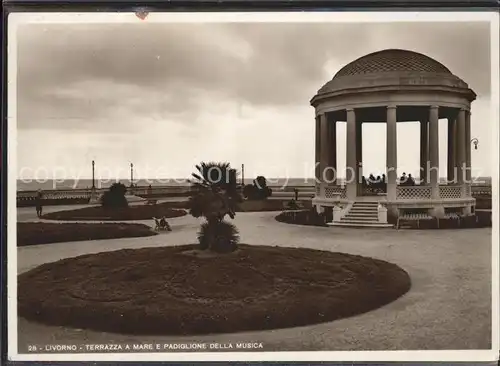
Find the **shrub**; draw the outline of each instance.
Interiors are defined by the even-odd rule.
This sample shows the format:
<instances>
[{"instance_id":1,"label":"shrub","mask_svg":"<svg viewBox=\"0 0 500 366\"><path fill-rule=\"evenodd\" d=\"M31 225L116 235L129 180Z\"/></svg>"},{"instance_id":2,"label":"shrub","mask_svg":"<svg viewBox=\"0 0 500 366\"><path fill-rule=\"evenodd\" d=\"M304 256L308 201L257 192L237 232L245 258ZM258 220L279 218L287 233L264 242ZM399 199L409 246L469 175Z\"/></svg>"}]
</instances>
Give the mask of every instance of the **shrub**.
<instances>
[{"instance_id":1,"label":"shrub","mask_svg":"<svg viewBox=\"0 0 500 366\"><path fill-rule=\"evenodd\" d=\"M492 207L492 197L483 195L484 196L477 196L475 197L476 201L476 205L475 208L478 209L491 209Z\"/></svg>"},{"instance_id":2,"label":"shrub","mask_svg":"<svg viewBox=\"0 0 500 366\"><path fill-rule=\"evenodd\" d=\"M250 200L262 200L266 199L272 195L272 189L267 186L267 179L263 176L258 176L253 182L253 184L244 185L243 192L244 197Z\"/></svg>"},{"instance_id":3,"label":"shrub","mask_svg":"<svg viewBox=\"0 0 500 366\"><path fill-rule=\"evenodd\" d=\"M255 195L255 188L253 184L248 184L243 187L243 196L248 199L252 199Z\"/></svg>"},{"instance_id":4,"label":"shrub","mask_svg":"<svg viewBox=\"0 0 500 366\"><path fill-rule=\"evenodd\" d=\"M492 212L484 212L476 211L476 221L475 223L476 227L492 227Z\"/></svg>"},{"instance_id":5,"label":"shrub","mask_svg":"<svg viewBox=\"0 0 500 366\"><path fill-rule=\"evenodd\" d=\"M217 221L219 222L212 223L206 222L202 224L198 235L198 239L201 249L209 249L212 251L219 253L228 253L236 250L239 240L238 230L234 225L226 221Z\"/></svg>"},{"instance_id":6,"label":"shrub","mask_svg":"<svg viewBox=\"0 0 500 366\"><path fill-rule=\"evenodd\" d=\"M287 208L291 210L296 210L300 209L300 207L297 202L294 199L290 200L287 204Z\"/></svg>"},{"instance_id":7,"label":"shrub","mask_svg":"<svg viewBox=\"0 0 500 366\"><path fill-rule=\"evenodd\" d=\"M128 207L128 202L125 196L127 189L122 183L115 183L101 196L101 205L105 208L112 208L110 209L119 208L123 208Z\"/></svg>"}]
</instances>

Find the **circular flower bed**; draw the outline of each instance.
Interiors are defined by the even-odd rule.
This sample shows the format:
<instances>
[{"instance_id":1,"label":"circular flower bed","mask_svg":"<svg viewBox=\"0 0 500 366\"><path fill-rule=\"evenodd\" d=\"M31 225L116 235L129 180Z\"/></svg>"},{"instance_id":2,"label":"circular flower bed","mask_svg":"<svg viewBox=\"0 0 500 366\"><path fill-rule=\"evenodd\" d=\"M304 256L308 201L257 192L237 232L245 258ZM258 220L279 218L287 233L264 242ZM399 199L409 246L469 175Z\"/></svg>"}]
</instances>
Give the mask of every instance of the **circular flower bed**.
<instances>
[{"instance_id":1,"label":"circular flower bed","mask_svg":"<svg viewBox=\"0 0 500 366\"><path fill-rule=\"evenodd\" d=\"M240 245L238 251L223 255L196 255L196 246L130 249L81 256L43 265L19 276L18 289L18 303L19 315L31 320L51 325L65 326L128 334L161 334L186 335L271 329L298 326L329 321L366 312L393 301L410 289L410 279L407 273L395 264L366 257L308 249Z\"/></svg>"}]
</instances>

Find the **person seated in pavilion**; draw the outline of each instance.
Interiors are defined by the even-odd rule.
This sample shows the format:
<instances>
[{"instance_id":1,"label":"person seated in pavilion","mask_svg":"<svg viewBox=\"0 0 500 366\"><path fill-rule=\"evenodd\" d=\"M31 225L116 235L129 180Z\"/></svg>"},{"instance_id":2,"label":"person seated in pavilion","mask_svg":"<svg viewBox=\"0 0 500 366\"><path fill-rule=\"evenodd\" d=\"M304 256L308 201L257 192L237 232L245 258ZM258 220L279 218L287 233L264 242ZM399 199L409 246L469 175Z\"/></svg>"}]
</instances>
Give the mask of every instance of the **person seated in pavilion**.
<instances>
[{"instance_id":1,"label":"person seated in pavilion","mask_svg":"<svg viewBox=\"0 0 500 366\"><path fill-rule=\"evenodd\" d=\"M382 174L381 184L382 190L385 194L387 192L387 188L386 175L384 174Z\"/></svg>"},{"instance_id":2,"label":"person seated in pavilion","mask_svg":"<svg viewBox=\"0 0 500 366\"><path fill-rule=\"evenodd\" d=\"M415 185L415 181L411 174L408 174L407 181L406 185L410 186L414 186Z\"/></svg>"},{"instance_id":3,"label":"person seated in pavilion","mask_svg":"<svg viewBox=\"0 0 500 366\"><path fill-rule=\"evenodd\" d=\"M362 178L362 185L364 188L368 186L368 183L366 177L364 175L360 178Z\"/></svg>"},{"instance_id":4,"label":"person seated in pavilion","mask_svg":"<svg viewBox=\"0 0 500 366\"><path fill-rule=\"evenodd\" d=\"M403 173L399 180L399 185L407 185L407 177L405 172L403 172Z\"/></svg>"},{"instance_id":5,"label":"person seated in pavilion","mask_svg":"<svg viewBox=\"0 0 500 366\"><path fill-rule=\"evenodd\" d=\"M375 183L376 183L376 179L374 175L373 174L372 172L369 176L368 181L369 184L372 185Z\"/></svg>"},{"instance_id":6,"label":"person seated in pavilion","mask_svg":"<svg viewBox=\"0 0 500 366\"><path fill-rule=\"evenodd\" d=\"M372 178L373 176L373 174L371 174L367 177L369 178L365 178L364 181L365 186L363 187L368 191L372 191L374 187L373 185L374 183Z\"/></svg>"}]
</instances>

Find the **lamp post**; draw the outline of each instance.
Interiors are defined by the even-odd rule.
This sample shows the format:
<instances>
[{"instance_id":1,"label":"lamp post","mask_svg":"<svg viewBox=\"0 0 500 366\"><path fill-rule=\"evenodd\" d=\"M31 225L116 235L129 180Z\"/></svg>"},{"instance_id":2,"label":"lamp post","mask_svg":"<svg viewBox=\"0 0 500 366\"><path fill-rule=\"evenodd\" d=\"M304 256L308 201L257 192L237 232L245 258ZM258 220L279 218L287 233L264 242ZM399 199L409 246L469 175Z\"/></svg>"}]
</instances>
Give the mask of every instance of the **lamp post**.
<instances>
[{"instance_id":1,"label":"lamp post","mask_svg":"<svg viewBox=\"0 0 500 366\"><path fill-rule=\"evenodd\" d=\"M132 188L133 186L133 163L130 163L131 174L130 185Z\"/></svg>"},{"instance_id":2,"label":"lamp post","mask_svg":"<svg viewBox=\"0 0 500 366\"><path fill-rule=\"evenodd\" d=\"M478 145L479 141L477 138L472 138L470 142L471 143L475 144L474 145L474 149L476 150L478 149Z\"/></svg>"},{"instance_id":3,"label":"lamp post","mask_svg":"<svg viewBox=\"0 0 500 366\"><path fill-rule=\"evenodd\" d=\"M92 160L92 186L90 194L89 204L97 204L99 201L99 197L96 190L95 181L95 162L96 161Z\"/></svg>"},{"instance_id":4,"label":"lamp post","mask_svg":"<svg viewBox=\"0 0 500 366\"><path fill-rule=\"evenodd\" d=\"M96 161L92 160L92 190L95 190L95 162Z\"/></svg>"},{"instance_id":5,"label":"lamp post","mask_svg":"<svg viewBox=\"0 0 500 366\"><path fill-rule=\"evenodd\" d=\"M244 178L244 164L241 165L242 173L242 187L246 186L245 185Z\"/></svg>"}]
</instances>

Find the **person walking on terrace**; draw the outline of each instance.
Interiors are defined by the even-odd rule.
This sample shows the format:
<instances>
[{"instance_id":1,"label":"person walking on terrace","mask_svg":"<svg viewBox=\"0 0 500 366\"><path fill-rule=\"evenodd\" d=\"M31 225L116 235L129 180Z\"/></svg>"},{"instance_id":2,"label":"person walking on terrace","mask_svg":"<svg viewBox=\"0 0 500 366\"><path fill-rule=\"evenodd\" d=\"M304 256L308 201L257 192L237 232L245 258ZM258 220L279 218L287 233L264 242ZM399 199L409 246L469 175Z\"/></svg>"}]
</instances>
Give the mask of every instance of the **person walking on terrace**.
<instances>
[{"instance_id":1,"label":"person walking on terrace","mask_svg":"<svg viewBox=\"0 0 500 366\"><path fill-rule=\"evenodd\" d=\"M36 193L35 203L37 215L37 217L41 218L43 209L42 202L42 194L41 190L38 190L37 195Z\"/></svg>"}]
</instances>

